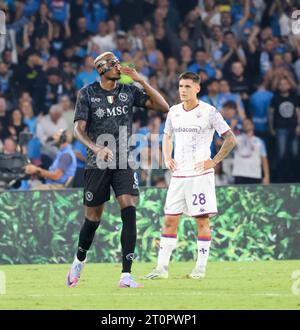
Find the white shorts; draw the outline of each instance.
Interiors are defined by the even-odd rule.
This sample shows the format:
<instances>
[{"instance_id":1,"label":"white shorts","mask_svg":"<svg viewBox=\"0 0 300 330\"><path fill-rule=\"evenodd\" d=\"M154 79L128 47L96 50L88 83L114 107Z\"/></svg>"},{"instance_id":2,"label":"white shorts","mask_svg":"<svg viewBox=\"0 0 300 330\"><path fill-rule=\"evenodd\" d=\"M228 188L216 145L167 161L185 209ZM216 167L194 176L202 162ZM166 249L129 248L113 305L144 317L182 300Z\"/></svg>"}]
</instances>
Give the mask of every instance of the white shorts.
<instances>
[{"instance_id":1,"label":"white shorts","mask_svg":"<svg viewBox=\"0 0 300 330\"><path fill-rule=\"evenodd\" d=\"M172 177L167 194L167 196L164 209L165 215L178 215L185 213L186 215L195 217L207 215L211 216L217 214L217 207L215 189L215 183L214 172L212 171L203 174L189 177Z\"/></svg>"}]
</instances>

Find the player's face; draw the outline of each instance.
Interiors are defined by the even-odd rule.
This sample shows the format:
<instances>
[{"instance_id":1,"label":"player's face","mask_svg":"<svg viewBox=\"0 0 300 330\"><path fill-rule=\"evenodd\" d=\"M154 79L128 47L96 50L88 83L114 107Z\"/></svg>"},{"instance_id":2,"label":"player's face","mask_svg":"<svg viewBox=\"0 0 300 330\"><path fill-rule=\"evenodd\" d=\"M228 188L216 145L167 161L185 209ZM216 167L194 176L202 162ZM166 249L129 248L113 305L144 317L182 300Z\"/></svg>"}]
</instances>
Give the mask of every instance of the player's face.
<instances>
[{"instance_id":1,"label":"player's face","mask_svg":"<svg viewBox=\"0 0 300 330\"><path fill-rule=\"evenodd\" d=\"M109 80L119 80L121 76L121 72L120 70L121 66L119 61L116 57L112 56L108 56L103 59L107 61L107 63L99 70L102 71L104 70L102 69L110 68L110 70L103 74Z\"/></svg>"},{"instance_id":2,"label":"player's face","mask_svg":"<svg viewBox=\"0 0 300 330\"><path fill-rule=\"evenodd\" d=\"M192 80L190 79L181 79L179 82L179 93L180 99L182 102L186 102L195 99L197 99L197 94L198 94L200 90L200 86Z\"/></svg>"}]
</instances>

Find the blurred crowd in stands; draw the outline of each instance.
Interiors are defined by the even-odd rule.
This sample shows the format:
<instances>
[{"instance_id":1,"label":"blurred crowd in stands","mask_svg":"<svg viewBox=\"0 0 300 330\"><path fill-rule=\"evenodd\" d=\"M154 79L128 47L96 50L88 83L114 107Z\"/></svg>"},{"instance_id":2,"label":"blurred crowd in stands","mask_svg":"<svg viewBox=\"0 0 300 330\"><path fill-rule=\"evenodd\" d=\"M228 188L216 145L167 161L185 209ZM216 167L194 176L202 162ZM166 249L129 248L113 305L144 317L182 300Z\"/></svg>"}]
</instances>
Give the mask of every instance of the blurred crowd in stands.
<instances>
[{"instance_id":1,"label":"blurred crowd in stands","mask_svg":"<svg viewBox=\"0 0 300 330\"><path fill-rule=\"evenodd\" d=\"M5 154L17 152L20 132L30 132L33 136L25 149L32 163L47 170L57 155L58 149L48 141L59 130L73 130L73 112L78 90L87 84L99 79L92 60L103 51L113 51L123 65L133 65L155 89L160 91L170 105L178 103L178 75L184 71L191 71L199 74L201 81L200 99L213 105L220 111L238 138L238 146L232 155L216 168L216 181L218 185L237 183L260 182L266 183L300 182L300 35L292 31L292 13L300 8L298 0L92 0L15 0L0 1L0 8L6 12L6 35L0 37L0 149ZM153 147L159 150L158 156L153 161L161 165L161 135L166 116L142 109L135 109L134 120L134 132L145 135L141 157L147 164ZM140 185L165 187L171 174L162 169L139 169ZM82 173L86 154L85 149L79 141L73 141L73 149L77 158L78 172ZM222 141L216 134L212 148L212 155L219 150ZM121 83L133 83L128 76L121 76Z\"/></svg>"}]
</instances>

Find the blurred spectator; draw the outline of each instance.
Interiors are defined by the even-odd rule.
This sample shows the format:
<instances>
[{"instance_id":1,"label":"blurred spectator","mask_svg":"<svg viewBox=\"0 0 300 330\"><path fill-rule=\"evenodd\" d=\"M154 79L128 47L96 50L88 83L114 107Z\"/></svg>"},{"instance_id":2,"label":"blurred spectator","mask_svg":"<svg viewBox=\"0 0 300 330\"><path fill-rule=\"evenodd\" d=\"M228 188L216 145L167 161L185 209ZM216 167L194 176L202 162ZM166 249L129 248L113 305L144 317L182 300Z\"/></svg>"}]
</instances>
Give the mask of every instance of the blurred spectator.
<instances>
[{"instance_id":1,"label":"blurred spectator","mask_svg":"<svg viewBox=\"0 0 300 330\"><path fill-rule=\"evenodd\" d=\"M9 70L9 69L8 65L4 62L0 62L0 92L1 94L7 96L5 97L10 97L11 91L11 79L13 72Z\"/></svg>"},{"instance_id":2,"label":"blurred spectator","mask_svg":"<svg viewBox=\"0 0 300 330\"><path fill-rule=\"evenodd\" d=\"M231 91L232 92L238 94L243 102L245 106L247 111L248 107L248 103L249 97L251 90L251 85L250 78L246 77L243 64L240 62L235 62L232 64L231 71L231 75L229 79L228 79Z\"/></svg>"},{"instance_id":3,"label":"blurred spectator","mask_svg":"<svg viewBox=\"0 0 300 330\"><path fill-rule=\"evenodd\" d=\"M60 65L58 57L55 55L50 55L48 60L45 66L44 67L46 71L50 69L59 69Z\"/></svg>"},{"instance_id":4,"label":"blurred spectator","mask_svg":"<svg viewBox=\"0 0 300 330\"><path fill-rule=\"evenodd\" d=\"M86 18L84 16L77 18L76 25L76 30L72 30L72 42L75 47L75 51L77 56L82 57L86 56L88 44L91 36L91 32L87 30L87 22Z\"/></svg>"},{"instance_id":5,"label":"blurred spectator","mask_svg":"<svg viewBox=\"0 0 300 330\"><path fill-rule=\"evenodd\" d=\"M263 141L259 138L254 135L254 127L253 122L249 119L245 119L243 124L244 132L243 134L237 136L237 146L234 152L233 172L232 174L234 177L236 184L253 184L258 183L269 184L270 180L269 165L267 157L266 149Z\"/></svg>"},{"instance_id":6,"label":"blurred spectator","mask_svg":"<svg viewBox=\"0 0 300 330\"><path fill-rule=\"evenodd\" d=\"M40 161L41 154L40 153L40 149L41 147L40 142L36 135L37 123L37 119L34 115L34 114L31 102L27 100L23 97L23 100L20 101L20 109L23 115L23 121L26 126L27 126L29 132L33 134L33 138L29 141L27 148L27 153L29 158L32 162L39 163Z\"/></svg>"},{"instance_id":7,"label":"blurred spectator","mask_svg":"<svg viewBox=\"0 0 300 330\"><path fill-rule=\"evenodd\" d=\"M276 53L273 57L272 68L266 73L265 77L264 77L267 88L271 89L273 91L277 90L279 81L280 79L285 78L290 82L291 88L296 90L297 88L297 84L294 77L292 73L289 69L285 64L283 60L283 58L281 54Z\"/></svg>"},{"instance_id":8,"label":"blurred spectator","mask_svg":"<svg viewBox=\"0 0 300 330\"><path fill-rule=\"evenodd\" d=\"M41 59L43 62L43 66L47 65L48 60L49 62L50 54L50 44L49 40L45 37L43 37L39 39L37 43L37 50Z\"/></svg>"},{"instance_id":9,"label":"blurred spectator","mask_svg":"<svg viewBox=\"0 0 300 330\"><path fill-rule=\"evenodd\" d=\"M219 63L223 66L223 71L226 79L230 76L230 73L233 63L238 62L240 62L242 66L246 66L247 62L246 58L245 51L241 45L238 42L233 32L231 31L227 31L224 35L224 43L222 51L222 56L220 59Z\"/></svg>"},{"instance_id":10,"label":"blurred spectator","mask_svg":"<svg viewBox=\"0 0 300 330\"><path fill-rule=\"evenodd\" d=\"M83 69L75 78L75 85L78 90L83 87L90 83L94 82L95 80L99 80L99 76L97 72L94 67L94 62L92 57L90 56L86 56L84 60L84 65Z\"/></svg>"},{"instance_id":11,"label":"blurred spectator","mask_svg":"<svg viewBox=\"0 0 300 330\"><path fill-rule=\"evenodd\" d=\"M220 25L221 23L221 15L219 11L218 12L218 8L216 5L216 1L214 0L200 1L200 2L201 13L201 17L204 22L206 25L206 26L210 27L213 25Z\"/></svg>"},{"instance_id":12,"label":"blurred spectator","mask_svg":"<svg viewBox=\"0 0 300 330\"><path fill-rule=\"evenodd\" d=\"M68 131L73 132L74 124L73 125L74 115L74 107L68 95L63 95L60 97L59 104L62 109L62 117L67 125L67 129Z\"/></svg>"},{"instance_id":13,"label":"blurred spectator","mask_svg":"<svg viewBox=\"0 0 300 330\"><path fill-rule=\"evenodd\" d=\"M9 116L7 112L7 109L6 102L5 98L0 96L0 140L2 140L3 141L9 134L8 130Z\"/></svg>"},{"instance_id":14,"label":"blurred spectator","mask_svg":"<svg viewBox=\"0 0 300 330\"><path fill-rule=\"evenodd\" d=\"M224 36L220 25L213 25L211 29L211 31L209 31L210 35L210 37L207 42L208 42L208 48L213 60L215 63L219 63L220 60L222 56L222 49L224 40Z\"/></svg>"},{"instance_id":15,"label":"blurred spectator","mask_svg":"<svg viewBox=\"0 0 300 330\"><path fill-rule=\"evenodd\" d=\"M65 121L62 117L62 113L63 111L61 105L53 105L50 109L48 114L43 117L37 124L37 136L42 144L41 151L42 157L41 155L42 163L43 167L47 168L49 167L57 152L57 147L53 143L52 137L59 129L65 130L67 129L67 125Z\"/></svg>"},{"instance_id":16,"label":"blurred spectator","mask_svg":"<svg viewBox=\"0 0 300 330\"><path fill-rule=\"evenodd\" d=\"M74 143L73 144L73 150L74 150L77 161L77 166L75 175L73 183L73 187L84 187L84 173L87 155L86 148L79 140L75 139Z\"/></svg>"},{"instance_id":17,"label":"blurred spectator","mask_svg":"<svg viewBox=\"0 0 300 330\"><path fill-rule=\"evenodd\" d=\"M169 40L166 35L166 30L164 26L163 25L156 27L155 36L155 41L156 47L163 55L163 56L167 57L171 56L172 53L171 48L171 44L169 41Z\"/></svg>"},{"instance_id":18,"label":"blurred spectator","mask_svg":"<svg viewBox=\"0 0 300 330\"><path fill-rule=\"evenodd\" d=\"M40 38L45 37L50 41L52 40L53 34L53 25L50 18L51 14L46 3L41 2L40 6L35 23L34 22L35 26L34 34L35 38Z\"/></svg>"},{"instance_id":19,"label":"blurred spectator","mask_svg":"<svg viewBox=\"0 0 300 330\"><path fill-rule=\"evenodd\" d=\"M172 105L178 103L178 79L180 72L178 63L176 59L177 58L170 57L167 59L166 70L161 72L163 73L158 77L158 83L159 87L164 89L167 95L167 99L168 103Z\"/></svg>"},{"instance_id":20,"label":"blurred spectator","mask_svg":"<svg viewBox=\"0 0 300 330\"><path fill-rule=\"evenodd\" d=\"M113 49L113 52L117 58L121 61L123 61L123 53L129 51L129 45L127 41L126 35L124 32L120 32L117 34L116 43L116 47L117 48Z\"/></svg>"},{"instance_id":21,"label":"blurred spectator","mask_svg":"<svg viewBox=\"0 0 300 330\"><path fill-rule=\"evenodd\" d=\"M17 152L17 144L14 138L9 137L4 140L3 148L2 152L5 154L12 154Z\"/></svg>"},{"instance_id":22,"label":"blurred spectator","mask_svg":"<svg viewBox=\"0 0 300 330\"><path fill-rule=\"evenodd\" d=\"M188 67L188 71L195 72L193 73L197 73L201 70L204 70L207 74L209 79L210 79L214 78L216 73L214 68L210 61L209 62L209 57L205 50L206 49L201 48L201 49L196 50L195 55L195 62L194 62Z\"/></svg>"},{"instance_id":23,"label":"blurred spectator","mask_svg":"<svg viewBox=\"0 0 300 330\"><path fill-rule=\"evenodd\" d=\"M49 9L51 13L51 19L55 22L61 23L62 24L67 20L69 13L70 8L69 1L65 0L58 0L60 1L52 0L47 0L47 2Z\"/></svg>"},{"instance_id":24,"label":"blurred spectator","mask_svg":"<svg viewBox=\"0 0 300 330\"><path fill-rule=\"evenodd\" d=\"M233 22L232 19L230 11L230 7L229 5L228 10L221 11L221 24L223 32L226 32L231 31Z\"/></svg>"},{"instance_id":25,"label":"blurred spectator","mask_svg":"<svg viewBox=\"0 0 300 330\"><path fill-rule=\"evenodd\" d=\"M98 53L103 52L110 51L116 47L115 38L116 40L116 35L115 30L113 33L109 33L109 26L107 22L102 21L101 23L100 21L98 28L98 32L95 36L91 38L89 48L90 48L92 44L96 45L98 48Z\"/></svg>"},{"instance_id":26,"label":"blurred spectator","mask_svg":"<svg viewBox=\"0 0 300 330\"><path fill-rule=\"evenodd\" d=\"M155 40L153 36L147 36L143 38L144 55L144 59L146 63L146 70L144 70L144 74L147 76L151 75L156 73L157 70L161 70L163 68L164 58L163 54L158 50L156 49Z\"/></svg>"},{"instance_id":27,"label":"blurred spectator","mask_svg":"<svg viewBox=\"0 0 300 330\"><path fill-rule=\"evenodd\" d=\"M37 82L40 81L43 75L42 68L43 63L41 59L36 52L30 52L27 56L26 63L20 66L16 72L16 74L13 78L14 82L16 86L16 92L20 93L22 91L28 91L32 97L34 95L35 89L37 86Z\"/></svg>"},{"instance_id":28,"label":"blurred spectator","mask_svg":"<svg viewBox=\"0 0 300 330\"><path fill-rule=\"evenodd\" d=\"M201 100L213 106L219 111L221 110L222 106L222 102L220 90L220 86L219 81L215 79L212 79L208 81L207 86L208 94L201 97Z\"/></svg>"},{"instance_id":29,"label":"blurred spectator","mask_svg":"<svg viewBox=\"0 0 300 330\"><path fill-rule=\"evenodd\" d=\"M68 21L65 22L60 24L61 23L54 22L53 25L53 36L51 46L51 53L56 55L60 57L62 56L62 52L65 46L66 40L71 37L71 32L70 27Z\"/></svg>"},{"instance_id":30,"label":"blurred spectator","mask_svg":"<svg viewBox=\"0 0 300 330\"><path fill-rule=\"evenodd\" d=\"M186 45L182 45L180 49L180 57L179 61L180 67L180 71L187 71L188 66L192 63L192 50L190 46Z\"/></svg>"},{"instance_id":31,"label":"blurred spectator","mask_svg":"<svg viewBox=\"0 0 300 330\"><path fill-rule=\"evenodd\" d=\"M272 67L273 54L275 47L275 45L273 39L268 39L263 42L263 50L260 55L260 71L262 75L265 75Z\"/></svg>"},{"instance_id":32,"label":"blurred spectator","mask_svg":"<svg viewBox=\"0 0 300 330\"><path fill-rule=\"evenodd\" d=\"M237 137L242 132L243 128L243 122L242 117L239 116L237 104L232 101L228 101L224 104L221 112L223 117L234 133ZM224 180L224 185L227 180L228 184L234 183L234 179L232 175L233 165L233 153L231 153L223 160L221 169L219 169L220 180ZM215 135L215 143L218 151L223 144L223 140Z\"/></svg>"},{"instance_id":33,"label":"blurred spectator","mask_svg":"<svg viewBox=\"0 0 300 330\"><path fill-rule=\"evenodd\" d=\"M83 13L86 19L86 23L87 29L89 32L94 33L96 32L98 27L98 23L107 19L107 10L108 1L98 0L92 0L94 1L87 0L89 1L84 1L83 9Z\"/></svg>"},{"instance_id":34,"label":"blurred spectator","mask_svg":"<svg viewBox=\"0 0 300 330\"><path fill-rule=\"evenodd\" d=\"M250 97L249 105L250 113L252 119L254 124L255 131L255 135L263 139L265 143L268 143L268 113L272 98L273 98L273 93L265 88L265 84L262 80L257 89Z\"/></svg>"},{"instance_id":35,"label":"blurred spectator","mask_svg":"<svg viewBox=\"0 0 300 330\"><path fill-rule=\"evenodd\" d=\"M239 116L237 104L233 101L228 101L223 104L222 110L221 112L223 117L234 133L234 134L238 135L241 133L242 129L243 118Z\"/></svg>"},{"instance_id":36,"label":"blurred spectator","mask_svg":"<svg viewBox=\"0 0 300 330\"><path fill-rule=\"evenodd\" d=\"M52 68L45 71L45 75L46 81L40 81L40 85L36 89L34 98L35 98L38 114L42 113L46 114L51 106L58 103L59 98L63 93L63 86L61 81L60 70L58 69Z\"/></svg>"},{"instance_id":37,"label":"blurred spectator","mask_svg":"<svg viewBox=\"0 0 300 330\"><path fill-rule=\"evenodd\" d=\"M136 23L130 31L128 37L128 41L130 48L134 55L137 51L141 51L143 48L143 38L145 35L145 31L143 25L139 23Z\"/></svg>"},{"instance_id":38,"label":"blurred spectator","mask_svg":"<svg viewBox=\"0 0 300 330\"><path fill-rule=\"evenodd\" d=\"M53 140L58 147L58 151L48 171L40 167L30 164L26 166L26 174L36 174L41 178L45 179L45 184L34 187L34 189L43 190L64 188L68 181L74 177L76 169L77 164L76 157L72 148L71 144L72 139L72 135L63 130L59 130L52 136Z\"/></svg>"},{"instance_id":39,"label":"blurred spectator","mask_svg":"<svg viewBox=\"0 0 300 330\"><path fill-rule=\"evenodd\" d=\"M180 57L179 57L181 49L183 46L187 46L192 50L193 50L195 46L193 41L190 38L190 31L187 26L183 25L179 30L178 34L167 26L166 29L166 36L170 44L171 50L173 56L176 56L177 60L180 60Z\"/></svg>"},{"instance_id":40,"label":"blurred spectator","mask_svg":"<svg viewBox=\"0 0 300 330\"><path fill-rule=\"evenodd\" d=\"M235 103L238 111L239 116L243 119L244 117L245 119L245 111L244 106L239 94L233 93L230 91L230 87L228 81L224 79L221 79L219 82L220 86L221 100L220 102L222 107L223 106L228 102L231 101Z\"/></svg>"},{"instance_id":41,"label":"blurred spectator","mask_svg":"<svg viewBox=\"0 0 300 330\"><path fill-rule=\"evenodd\" d=\"M77 23L78 19L79 18L83 16L83 9L85 2L85 0L74 0L70 2L70 18L71 16L70 22L70 26L72 31L74 31L76 28Z\"/></svg>"},{"instance_id":42,"label":"blurred spectator","mask_svg":"<svg viewBox=\"0 0 300 330\"><path fill-rule=\"evenodd\" d=\"M295 149L296 137L300 135L300 106L299 97L292 90L291 85L288 79L283 78L279 80L278 90L274 94L269 111L269 122L271 135L275 137L276 143L276 147L275 154L276 156L277 182L292 182L294 173L293 168L293 160L297 153Z\"/></svg>"},{"instance_id":43,"label":"blurred spectator","mask_svg":"<svg viewBox=\"0 0 300 330\"><path fill-rule=\"evenodd\" d=\"M20 133L23 132L28 131L28 127L27 126L24 122L23 120L23 116L22 112L18 109L15 109L11 114L9 121L8 131L11 137L18 143Z\"/></svg>"},{"instance_id":44,"label":"blurred spectator","mask_svg":"<svg viewBox=\"0 0 300 330\"><path fill-rule=\"evenodd\" d=\"M230 182L228 177L226 173L224 173L222 167L222 163L218 163L215 168L215 185L218 186L224 186L229 184Z\"/></svg>"}]
</instances>

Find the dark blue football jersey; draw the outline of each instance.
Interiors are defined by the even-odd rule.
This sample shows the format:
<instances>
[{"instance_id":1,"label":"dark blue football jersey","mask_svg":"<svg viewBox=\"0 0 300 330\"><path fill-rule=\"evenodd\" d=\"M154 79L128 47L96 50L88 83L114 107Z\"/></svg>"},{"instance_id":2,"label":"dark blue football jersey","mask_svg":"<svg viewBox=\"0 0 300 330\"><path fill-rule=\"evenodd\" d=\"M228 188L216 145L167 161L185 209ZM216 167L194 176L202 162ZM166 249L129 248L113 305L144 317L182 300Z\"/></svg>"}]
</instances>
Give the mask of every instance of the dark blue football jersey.
<instances>
[{"instance_id":1,"label":"dark blue football jersey","mask_svg":"<svg viewBox=\"0 0 300 330\"><path fill-rule=\"evenodd\" d=\"M98 138L98 143L111 147L111 138L113 135L117 148L113 151L117 169L122 155L126 155L126 160L128 153L127 142L132 134L133 112L133 107L145 107L145 104L149 97L144 91L135 86L131 85L118 84L113 90L108 91L103 89L97 81L80 89L77 98L75 109L74 121L83 120L87 122L86 129L87 134L92 141L96 143ZM96 161L96 156L88 147L87 152L87 159L86 168L98 168Z\"/></svg>"}]
</instances>

